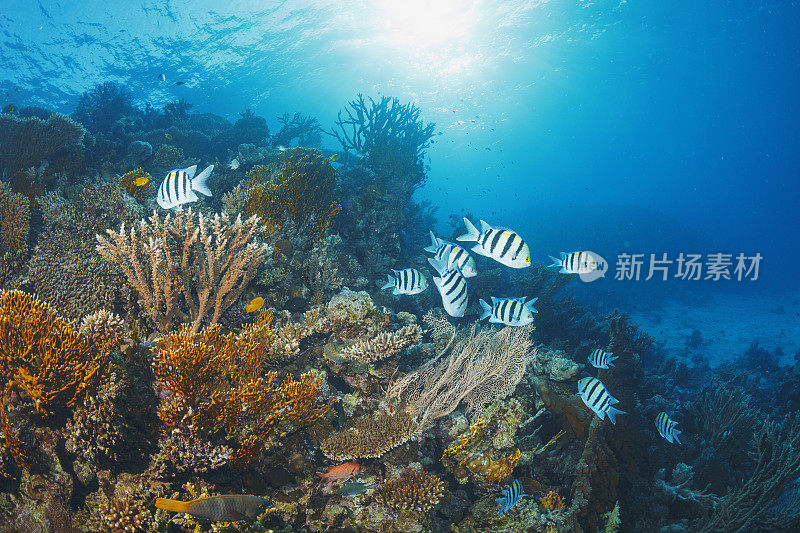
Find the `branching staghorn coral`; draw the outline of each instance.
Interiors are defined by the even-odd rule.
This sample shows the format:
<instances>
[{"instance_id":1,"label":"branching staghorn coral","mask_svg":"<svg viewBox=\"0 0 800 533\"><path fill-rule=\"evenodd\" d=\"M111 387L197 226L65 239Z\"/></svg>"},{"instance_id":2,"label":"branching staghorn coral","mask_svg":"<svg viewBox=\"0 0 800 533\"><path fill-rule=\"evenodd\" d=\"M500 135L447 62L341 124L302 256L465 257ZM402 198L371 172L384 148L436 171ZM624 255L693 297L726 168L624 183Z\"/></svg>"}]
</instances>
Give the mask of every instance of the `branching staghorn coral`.
<instances>
[{"instance_id":1,"label":"branching staghorn coral","mask_svg":"<svg viewBox=\"0 0 800 533\"><path fill-rule=\"evenodd\" d=\"M397 478L387 482L376 489L375 494L376 499L396 511L414 511L424 513L435 507L444 496L445 488L445 483L436 476L417 469L407 469Z\"/></svg>"},{"instance_id":2,"label":"branching staghorn coral","mask_svg":"<svg viewBox=\"0 0 800 533\"><path fill-rule=\"evenodd\" d=\"M5 403L12 398L12 394L32 402L38 412L48 414L52 411L72 406L90 389L95 386L108 363L109 354L102 343L96 343L88 334L82 335L75 331L70 323L56 315L55 311L32 296L19 291L0 291L0 384L3 396L3 407L0 411L0 417L7 446L21 467L29 468L31 458L22 447L6 416Z\"/></svg>"},{"instance_id":3,"label":"branching staghorn coral","mask_svg":"<svg viewBox=\"0 0 800 533\"><path fill-rule=\"evenodd\" d=\"M479 416L486 405L499 398L503 398L511 394L522 377L530 359L535 355L530 338L532 326L508 327L498 330L473 326L456 341L450 344L437 356L415 371L393 382L387 392L387 398L401 401L417 417L421 428L427 427L438 418L448 415L464 400L471 416Z\"/></svg>"},{"instance_id":4,"label":"branching staghorn coral","mask_svg":"<svg viewBox=\"0 0 800 533\"><path fill-rule=\"evenodd\" d=\"M252 324L238 334L221 335L219 325L212 325L195 334L189 325L165 335L154 349L153 372L168 393L158 408L159 415L167 430L185 431L190 435L211 438L220 435L239 444L233 460L236 466L248 465L265 446L272 443L273 439L315 421L328 411L329 404L317 404L322 378L312 373L303 374L297 382L289 375L282 384L275 373L264 374L264 364L270 356L272 347L257 340L264 324Z\"/></svg>"},{"instance_id":5,"label":"branching staghorn coral","mask_svg":"<svg viewBox=\"0 0 800 533\"><path fill-rule=\"evenodd\" d=\"M98 244L97 249L103 258L120 265L130 284L138 293L143 307L161 333L168 331L178 322L191 322L191 332L198 332L204 319L215 325L223 312L237 300L271 252L270 247L256 240L264 228L253 218L242 221L240 216L233 222L225 215L205 216L201 213L195 214L189 211L177 210L163 219L156 213L127 230L124 223L118 233L108 229L108 238L97 235Z\"/></svg>"}]
</instances>

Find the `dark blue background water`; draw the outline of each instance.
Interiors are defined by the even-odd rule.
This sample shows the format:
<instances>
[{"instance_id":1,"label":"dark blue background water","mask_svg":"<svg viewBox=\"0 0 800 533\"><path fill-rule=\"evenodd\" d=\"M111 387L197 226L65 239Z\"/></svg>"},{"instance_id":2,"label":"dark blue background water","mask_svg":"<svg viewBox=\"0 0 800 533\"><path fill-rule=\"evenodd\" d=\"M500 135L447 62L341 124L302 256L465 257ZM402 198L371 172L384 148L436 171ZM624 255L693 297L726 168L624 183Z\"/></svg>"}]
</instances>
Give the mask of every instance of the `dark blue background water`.
<instances>
[{"instance_id":1,"label":"dark blue background water","mask_svg":"<svg viewBox=\"0 0 800 533\"><path fill-rule=\"evenodd\" d=\"M0 0L0 102L46 105L70 113L80 92L109 79L128 84L140 102L158 105L182 97L195 104L194 111L211 111L233 118L248 106L277 125L274 115L296 111L316 115L325 126L331 126L338 110L359 91L371 95L389 94L416 101L441 134L430 150L430 181L419 195L438 204L442 227L449 213L465 211L524 232L538 260L561 251L590 248L611 258L622 252L761 252L765 258L758 290L797 288L796 265L800 264L797 205L800 191L800 109L800 8L796 2L715 1L639 2L442 2L435 5L415 0L401 8L394 2L225 2L199 1L89 2ZM686 282L637 286L636 291L686 290ZM753 284L722 283L731 290L753 289Z\"/></svg>"}]
</instances>

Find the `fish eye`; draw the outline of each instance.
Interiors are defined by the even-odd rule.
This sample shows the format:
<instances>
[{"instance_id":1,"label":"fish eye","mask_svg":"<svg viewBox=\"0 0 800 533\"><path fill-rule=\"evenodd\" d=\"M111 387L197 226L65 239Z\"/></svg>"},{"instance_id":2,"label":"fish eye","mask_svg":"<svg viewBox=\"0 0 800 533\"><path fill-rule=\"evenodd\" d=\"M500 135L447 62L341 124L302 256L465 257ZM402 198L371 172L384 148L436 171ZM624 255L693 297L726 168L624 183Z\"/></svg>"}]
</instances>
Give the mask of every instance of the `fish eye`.
<instances>
[{"instance_id":1,"label":"fish eye","mask_svg":"<svg viewBox=\"0 0 800 533\"><path fill-rule=\"evenodd\" d=\"M525 262L530 262L530 258L528 257L526 257L525 260Z\"/></svg>"}]
</instances>

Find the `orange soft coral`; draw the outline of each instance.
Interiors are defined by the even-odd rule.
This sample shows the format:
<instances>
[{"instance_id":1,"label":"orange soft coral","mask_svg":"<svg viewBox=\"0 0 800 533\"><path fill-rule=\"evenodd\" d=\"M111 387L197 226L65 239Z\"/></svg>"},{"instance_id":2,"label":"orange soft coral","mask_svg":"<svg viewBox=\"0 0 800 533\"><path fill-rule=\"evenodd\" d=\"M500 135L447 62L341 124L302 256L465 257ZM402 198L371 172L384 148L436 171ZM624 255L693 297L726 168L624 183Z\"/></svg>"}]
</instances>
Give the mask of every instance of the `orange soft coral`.
<instances>
[{"instance_id":1,"label":"orange soft coral","mask_svg":"<svg viewBox=\"0 0 800 533\"><path fill-rule=\"evenodd\" d=\"M73 405L82 394L95 385L108 362L109 353L93 342L89 335L81 335L73 329L71 323L61 318L49 307L31 295L18 291L0 291L0 386L4 403L15 395L32 401L38 412L47 414L60 407ZM4 406L0 411L0 419L7 444L22 467L29 461L12 431Z\"/></svg>"},{"instance_id":2,"label":"orange soft coral","mask_svg":"<svg viewBox=\"0 0 800 533\"><path fill-rule=\"evenodd\" d=\"M147 199L155 196L155 187L152 182L150 175L139 168L124 174L119 179L119 186L124 189L127 193L138 201L143 202ZM145 179L146 182L142 183Z\"/></svg>"},{"instance_id":3,"label":"orange soft coral","mask_svg":"<svg viewBox=\"0 0 800 533\"><path fill-rule=\"evenodd\" d=\"M330 405L317 401L323 379L312 373L303 374L297 382L290 376L281 384L275 373L265 373L263 368L273 355L273 345L266 334L270 322L266 312L256 323L246 326L241 333L220 334L220 326L212 325L198 333L193 333L188 325L163 337L155 349L154 374L171 394L159 405L159 416L168 429L187 429L193 434L209 438L217 435L240 442L234 461L235 466L245 466L267 445L280 436L311 423L324 415Z\"/></svg>"}]
</instances>

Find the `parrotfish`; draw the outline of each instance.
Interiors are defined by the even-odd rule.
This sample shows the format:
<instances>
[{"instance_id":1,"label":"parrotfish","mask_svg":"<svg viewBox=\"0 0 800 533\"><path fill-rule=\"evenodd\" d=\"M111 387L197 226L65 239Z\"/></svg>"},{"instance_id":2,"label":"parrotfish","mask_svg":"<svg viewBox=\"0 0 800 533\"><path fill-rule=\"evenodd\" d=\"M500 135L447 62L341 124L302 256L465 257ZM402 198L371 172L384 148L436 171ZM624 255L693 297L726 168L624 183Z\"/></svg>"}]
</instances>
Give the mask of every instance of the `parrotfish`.
<instances>
[{"instance_id":1,"label":"parrotfish","mask_svg":"<svg viewBox=\"0 0 800 533\"><path fill-rule=\"evenodd\" d=\"M162 498L157 498L155 502L156 508L174 512L186 513L194 517L219 522L233 522L245 520L253 521L269 507L270 501L255 495L219 495L194 500L186 502Z\"/></svg>"},{"instance_id":2,"label":"parrotfish","mask_svg":"<svg viewBox=\"0 0 800 533\"><path fill-rule=\"evenodd\" d=\"M353 496L364 493L367 490L374 488L375 484L368 484L363 482L357 481L353 481L347 483L335 491L338 494L344 496Z\"/></svg>"}]
</instances>

